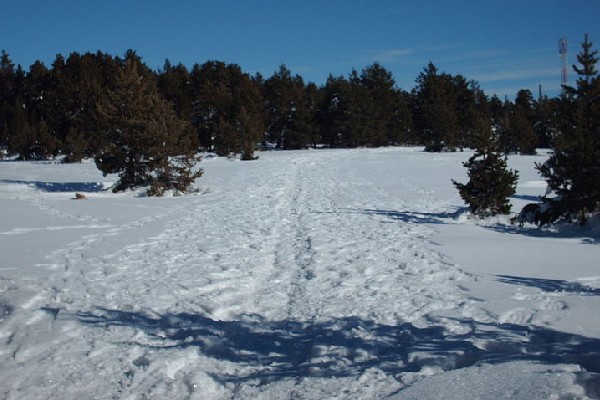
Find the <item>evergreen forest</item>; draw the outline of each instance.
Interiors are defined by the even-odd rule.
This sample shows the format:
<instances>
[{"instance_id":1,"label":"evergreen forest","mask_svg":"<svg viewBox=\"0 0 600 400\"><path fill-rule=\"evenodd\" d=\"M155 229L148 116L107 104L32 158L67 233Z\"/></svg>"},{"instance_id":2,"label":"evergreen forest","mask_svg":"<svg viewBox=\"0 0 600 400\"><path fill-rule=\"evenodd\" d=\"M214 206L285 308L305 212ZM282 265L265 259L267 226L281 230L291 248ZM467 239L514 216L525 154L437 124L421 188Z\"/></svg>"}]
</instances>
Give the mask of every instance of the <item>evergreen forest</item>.
<instances>
[{"instance_id":1,"label":"evergreen forest","mask_svg":"<svg viewBox=\"0 0 600 400\"><path fill-rule=\"evenodd\" d=\"M546 217L536 216L535 222L554 221L568 213L586 213L597 211L600 199L600 83L596 67L598 58L586 34L574 71L578 77L575 87L564 86L559 97L535 96L527 89L517 91L514 101L486 95L477 82L463 76L444 73L431 61L415 79L415 86L410 92L397 87L393 74L377 62L359 71L353 70L346 76L329 76L321 87L306 81L283 64L269 77L248 74L238 65L213 60L187 67L167 60L161 70L151 70L134 50L129 50L121 57L98 52L57 56L49 68L38 60L26 71L2 50L0 61L0 157L15 157L19 160L41 160L61 156L65 162L78 162L85 158L93 158L102 173L120 173L118 190L147 185L154 195L172 187L183 191L202 171L193 169L198 151L214 152L222 156L239 155L244 160L252 160L256 149L354 148L399 145L421 146L432 152L474 149L483 160L496 159L494 167L504 171L503 157L513 153L534 154L539 147L553 149L550 159L538 168L556 197L543 199ZM464 185L454 182L466 201L480 196L476 181ZM517 180L514 174L504 177L506 188L499 190L505 198ZM506 211L506 203L491 202L497 210ZM464 166L483 168L474 158Z\"/></svg>"},{"instance_id":2,"label":"evergreen forest","mask_svg":"<svg viewBox=\"0 0 600 400\"><path fill-rule=\"evenodd\" d=\"M181 125L169 134L181 136L184 131L189 146L223 155L251 153L253 149L299 149L321 146L337 148L413 145L425 146L428 151L452 151L474 146L478 127L484 121L492 125L505 153L533 154L537 147L548 147L557 131L565 98L535 98L529 90L519 90L514 101L487 96L477 83L461 75L451 75L440 71L430 62L416 79L416 86L410 92L397 87L392 74L377 62L359 71L353 70L346 76L330 76L321 87L306 81L283 65L269 77L245 73L239 65L213 61L195 65L190 69L181 64L173 65L167 60L161 70L152 71L132 49L122 57L98 53L58 55L49 68L38 60L26 71L12 62L9 55L3 50L0 61L0 142L5 154L18 155L20 160L38 160L64 155L67 162L78 162L83 157L94 157L111 138L108 127L118 115L125 122L135 123L136 118L148 120L161 119L160 113L168 112L170 119ZM135 93L137 105L127 103L128 113L118 114L116 92L123 91L128 79L143 86Z\"/></svg>"}]
</instances>

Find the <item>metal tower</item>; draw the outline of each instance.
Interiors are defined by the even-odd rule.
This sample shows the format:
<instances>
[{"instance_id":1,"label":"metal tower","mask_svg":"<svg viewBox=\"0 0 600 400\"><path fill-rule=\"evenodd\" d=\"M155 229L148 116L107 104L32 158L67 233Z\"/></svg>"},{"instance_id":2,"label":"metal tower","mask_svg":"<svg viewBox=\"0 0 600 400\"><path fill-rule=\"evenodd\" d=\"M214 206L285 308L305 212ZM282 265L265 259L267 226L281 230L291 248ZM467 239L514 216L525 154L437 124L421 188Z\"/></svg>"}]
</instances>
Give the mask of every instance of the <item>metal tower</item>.
<instances>
[{"instance_id":1,"label":"metal tower","mask_svg":"<svg viewBox=\"0 0 600 400\"><path fill-rule=\"evenodd\" d=\"M558 42L559 53L561 58L561 85L568 85L568 78L567 55L567 38L561 38Z\"/></svg>"}]
</instances>

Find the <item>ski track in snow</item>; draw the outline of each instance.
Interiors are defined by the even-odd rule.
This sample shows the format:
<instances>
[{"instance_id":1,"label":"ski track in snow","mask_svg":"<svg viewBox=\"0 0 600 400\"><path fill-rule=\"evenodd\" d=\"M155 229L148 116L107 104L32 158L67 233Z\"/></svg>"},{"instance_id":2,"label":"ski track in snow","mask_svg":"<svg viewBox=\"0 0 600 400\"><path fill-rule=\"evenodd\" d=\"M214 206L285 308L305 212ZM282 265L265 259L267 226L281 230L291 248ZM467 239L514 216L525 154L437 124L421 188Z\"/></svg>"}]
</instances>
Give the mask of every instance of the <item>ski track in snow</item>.
<instances>
[{"instance_id":1,"label":"ski track in snow","mask_svg":"<svg viewBox=\"0 0 600 400\"><path fill-rule=\"evenodd\" d=\"M545 340L526 328L538 311L561 311L568 307L559 294L537 294L538 310L518 307L498 316L484 310L464 288L478 279L449 262L432 241L433 227L415 222L447 213L449 204L409 178L398 179L403 191L419 199L414 213L398 213L416 205L394 197L361 177L355 151L291 152L283 163L275 156L239 167L219 191L174 202L160 211L125 225L94 217L68 215L48 205L38 191L21 192L22 198L53 215L87 223L98 230L49 255L44 267L53 272L47 280L28 282L35 296L2 312L9 316L0 322L1 398L90 398L177 398L319 398L324 397L367 398L391 395L425 376L472 365L488 356L523 354L528 346L540 352ZM157 235L131 240L144 226L164 226ZM536 294L514 290L513 299L531 301ZM386 150L363 152L362 157L376 157ZM0 234L14 235L28 232L14 229ZM79 229L77 225L49 229Z\"/></svg>"}]
</instances>

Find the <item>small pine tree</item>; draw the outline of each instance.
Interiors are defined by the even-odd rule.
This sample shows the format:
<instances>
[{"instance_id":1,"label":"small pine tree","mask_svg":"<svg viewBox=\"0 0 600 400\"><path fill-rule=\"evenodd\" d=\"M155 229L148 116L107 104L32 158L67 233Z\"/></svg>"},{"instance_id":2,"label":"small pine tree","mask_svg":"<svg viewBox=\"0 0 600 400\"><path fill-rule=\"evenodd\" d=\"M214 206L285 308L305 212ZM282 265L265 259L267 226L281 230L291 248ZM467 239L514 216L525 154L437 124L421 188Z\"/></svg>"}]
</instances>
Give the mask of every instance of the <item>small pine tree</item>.
<instances>
[{"instance_id":1,"label":"small pine tree","mask_svg":"<svg viewBox=\"0 0 600 400\"><path fill-rule=\"evenodd\" d=\"M172 107L159 95L153 82L143 72L144 66L135 56L129 55L117 77L115 88L109 89L98 105L98 113L104 129L103 143L95 158L96 165L104 174L119 173L119 180L113 189L114 192L149 185L148 195L159 196L169 189L185 192L193 181L203 173L193 167L198 160L193 154L192 128L184 121L177 117Z\"/></svg>"},{"instance_id":2,"label":"small pine tree","mask_svg":"<svg viewBox=\"0 0 600 400\"><path fill-rule=\"evenodd\" d=\"M510 206L509 197L514 194L518 177L518 172L507 169L506 159L501 156L491 133L490 121L483 117L478 122L478 130L481 136L475 154L468 161L462 164L468 169L469 182L465 184L452 180L453 184L459 191L460 196L469 206L471 213L482 218L499 214L509 214Z\"/></svg>"}]
</instances>

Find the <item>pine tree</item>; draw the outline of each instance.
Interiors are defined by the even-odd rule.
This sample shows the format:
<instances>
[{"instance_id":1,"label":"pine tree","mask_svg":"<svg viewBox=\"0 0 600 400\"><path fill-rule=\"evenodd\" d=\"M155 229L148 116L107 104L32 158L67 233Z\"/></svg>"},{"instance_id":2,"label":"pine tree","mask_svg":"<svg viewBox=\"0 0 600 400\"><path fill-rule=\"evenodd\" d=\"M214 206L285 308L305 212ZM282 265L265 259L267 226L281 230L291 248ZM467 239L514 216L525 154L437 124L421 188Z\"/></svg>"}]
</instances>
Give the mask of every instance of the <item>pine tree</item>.
<instances>
[{"instance_id":1,"label":"pine tree","mask_svg":"<svg viewBox=\"0 0 600 400\"><path fill-rule=\"evenodd\" d=\"M3 124L6 130L10 153L18 153L21 160L42 159L57 155L60 150L60 143L46 121L53 119L48 95L52 89L51 79L49 70L40 62L36 61L30 68L29 72L25 77L19 69L13 77L13 84L16 88L12 94L8 93L8 98L12 100L12 105L4 103L3 117L7 118ZM22 78L22 85L18 82Z\"/></svg>"},{"instance_id":2,"label":"pine tree","mask_svg":"<svg viewBox=\"0 0 600 400\"><path fill-rule=\"evenodd\" d=\"M506 159L501 156L492 133L489 119L485 115L475 121L477 133L477 149L475 153L468 161L462 164L468 169L469 182L465 184L452 180L453 184L459 191L460 196L469 206L471 213L482 218L499 214L508 214L511 208L509 198L515 193L518 176L518 172L507 169Z\"/></svg>"},{"instance_id":3,"label":"pine tree","mask_svg":"<svg viewBox=\"0 0 600 400\"><path fill-rule=\"evenodd\" d=\"M187 120L191 120L192 109L192 105L190 85L190 73L184 65L180 64L173 66L167 58L164 64L163 69L158 75L158 79L157 83L160 94L168 101L172 103L175 110L180 118Z\"/></svg>"},{"instance_id":4,"label":"pine tree","mask_svg":"<svg viewBox=\"0 0 600 400\"><path fill-rule=\"evenodd\" d=\"M557 131L557 119L556 117L558 108L556 99L550 99L546 96L542 96L535 102L534 111L535 118L534 127L537 138L537 146L541 148L549 148Z\"/></svg>"},{"instance_id":5,"label":"pine tree","mask_svg":"<svg viewBox=\"0 0 600 400\"><path fill-rule=\"evenodd\" d=\"M192 96L194 107L192 114L192 121L198 132L200 144L206 148L214 151L221 156L226 156L243 153L249 156L248 150L254 145L262 141L264 129L263 104L259 86L248 74L243 73L240 67L235 64L227 64L217 61L209 61L201 66L195 65L190 75Z\"/></svg>"},{"instance_id":6,"label":"pine tree","mask_svg":"<svg viewBox=\"0 0 600 400\"><path fill-rule=\"evenodd\" d=\"M11 60L8 54L3 49L0 55L0 147L8 146L9 142L11 126L14 118L14 105L17 94L17 77L14 63ZM0 150L0 158L3 157L4 152Z\"/></svg>"},{"instance_id":7,"label":"pine tree","mask_svg":"<svg viewBox=\"0 0 600 400\"><path fill-rule=\"evenodd\" d=\"M349 84L347 80L342 77L334 77L330 75L325 85L322 90L323 94L319 108L318 123L322 141L330 147L341 147L347 145L348 127L351 106L349 104L350 100L347 96Z\"/></svg>"},{"instance_id":8,"label":"pine tree","mask_svg":"<svg viewBox=\"0 0 600 400\"><path fill-rule=\"evenodd\" d=\"M413 117L410 108L410 94L403 90L397 89L394 94L394 107L392 120L390 121L391 126L388 132L388 144L395 145L413 145L418 143L417 137L415 135Z\"/></svg>"},{"instance_id":9,"label":"pine tree","mask_svg":"<svg viewBox=\"0 0 600 400\"><path fill-rule=\"evenodd\" d=\"M481 133L478 130L479 121L485 119L490 122L489 111L489 106L487 97L476 81L470 81L461 75L453 76L453 82L456 99L456 111L458 123L458 131L457 144L462 151L465 147L472 148L477 148L478 137Z\"/></svg>"},{"instance_id":10,"label":"pine tree","mask_svg":"<svg viewBox=\"0 0 600 400\"><path fill-rule=\"evenodd\" d=\"M586 222L588 214L600 211L600 81L596 67L598 60L597 51L592 51L592 45L586 33L581 52L577 57L580 68L574 64L573 68L578 76L576 87L565 86L561 100L560 130L554 143L553 154L544 164L538 164L537 168L556 197L552 198L547 196L542 199L546 205L547 221L554 222L560 218L575 215L582 225Z\"/></svg>"},{"instance_id":11,"label":"pine tree","mask_svg":"<svg viewBox=\"0 0 600 400\"><path fill-rule=\"evenodd\" d=\"M248 75L244 73L238 67L232 75L232 103L229 112L229 116L234 124L237 138L239 145L235 152L240 154L242 160L254 160L258 158L254 153L256 146L264 140L265 123L264 104L259 83Z\"/></svg>"},{"instance_id":12,"label":"pine tree","mask_svg":"<svg viewBox=\"0 0 600 400\"><path fill-rule=\"evenodd\" d=\"M47 101L46 106L47 110L44 117L50 133L56 138L61 150L63 150L64 142L72 124L71 116L76 112L73 108L73 99L75 96L75 89L73 82L67 74L66 61L62 55L58 54L55 59L49 72L49 86L45 94Z\"/></svg>"},{"instance_id":13,"label":"pine tree","mask_svg":"<svg viewBox=\"0 0 600 400\"><path fill-rule=\"evenodd\" d=\"M512 142L512 138L509 136L510 128L510 114L512 111L512 104L508 100L502 101L494 94L489 101L489 111L491 118L493 135L499 150L505 154L508 154L512 152L515 146Z\"/></svg>"},{"instance_id":14,"label":"pine tree","mask_svg":"<svg viewBox=\"0 0 600 400\"><path fill-rule=\"evenodd\" d=\"M534 127L534 102L532 93L528 90L520 90L517 94L514 107L514 113L512 114L511 135L513 137L516 148L521 154L536 154L537 136Z\"/></svg>"},{"instance_id":15,"label":"pine tree","mask_svg":"<svg viewBox=\"0 0 600 400\"><path fill-rule=\"evenodd\" d=\"M241 145L240 138L236 131L235 121L230 120L227 116L220 116L214 128L213 145L213 150L217 155L222 156L232 157L241 150Z\"/></svg>"},{"instance_id":16,"label":"pine tree","mask_svg":"<svg viewBox=\"0 0 600 400\"><path fill-rule=\"evenodd\" d=\"M109 85L116 75L116 61L110 56L106 56L99 52L96 54L88 53L81 55L75 52L64 59L61 54L57 55L50 71L50 86L45 95L50 116L46 116L49 129L61 143L61 151L69 155L72 149L72 136L71 144L67 144L67 137L73 129L88 143L88 147L82 150L87 154L92 153L97 142L98 126L96 107L102 93Z\"/></svg>"},{"instance_id":17,"label":"pine tree","mask_svg":"<svg viewBox=\"0 0 600 400\"><path fill-rule=\"evenodd\" d=\"M242 106L236 117L238 131L241 143L241 151L240 160L245 161L254 160L258 158L254 153L256 144L259 137L258 133L262 130L262 122L256 118L243 107Z\"/></svg>"},{"instance_id":18,"label":"pine tree","mask_svg":"<svg viewBox=\"0 0 600 400\"><path fill-rule=\"evenodd\" d=\"M64 147L65 153L65 157L64 162L69 163L79 163L85 157L88 146L88 143L84 135L76 131L75 128L71 127L66 137Z\"/></svg>"},{"instance_id":19,"label":"pine tree","mask_svg":"<svg viewBox=\"0 0 600 400\"><path fill-rule=\"evenodd\" d=\"M128 54L122 68L118 72L115 86L109 89L98 105L98 111L104 131L103 144L94 158L98 167L104 174L119 173L119 180L112 191L117 191L144 186L150 186L148 195L161 195L170 188L184 193L195 178L201 176L201 171L194 171L194 165L197 160L192 154L194 148L190 129L186 122L177 117L171 105L158 94L156 87L141 60L134 54Z\"/></svg>"},{"instance_id":20,"label":"pine tree","mask_svg":"<svg viewBox=\"0 0 600 400\"><path fill-rule=\"evenodd\" d=\"M200 146L209 151L217 150L219 155L227 155L225 151L214 147L226 148L229 146L220 146L219 142L223 143L228 136L226 130L221 129L227 119L228 108L231 103L231 96L229 84L229 76L226 64L218 61L209 61L201 65L194 65L190 74L192 105L193 103L192 122L197 131Z\"/></svg>"},{"instance_id":21,"label":"pine tree","mask_svg":"<svg viewBox=\"0 0 600 400\"><path fill-rule=\"evenodd\" d=\"M32 126L26 111L22 105L24 101L18 96L10 111L11 120L9 127L9 153L18 155L19 160L29 160L35 158L35 148L37 141L37 135L36 130Z\"/></svg>"},{"instance_id":22,"label":"pine tree","mask_svg":"<svg viewBox=\"0 0 600 400\"><path fill-rule=\"evenodd\" d=\"M347 79L340 77L335 78L330 76L323 90L322 104L319 118L320 128L324 141L331 147L352 147L373 145L374 141L385 136L385 132L378 131L375 135L374 127L379 123L372 120L374 116L372 113L375 106L374 100L367 87L363 85L357 71L353 71Z\"/></svg>"},{"instance_id":23,"label":"pine tree","mask_svg":"<svg viewBox=\"0 0 600 400\"><path fill-rule=\"evenodd\" d=\"M457 114L456 91L454 85L453 77L444 73L440 74L436 66L431 61L416 80L417 85L413 92L413 107L416 123L427 151L455 150L458 143L458 137L459 123Z\"/></svg>"},{"instance_id":24,"label":"pine tree","mask_svg":"<svg viewBox=\"0 0 600 400\"><path fill-rule=\"evenodd\" d=\"M312 83L308 83L305 88L304 95L304 102L308 115L306 120L307 128L311 133L310 136L310 143L315 149L322 139L318 123L318 117L320 112L319 107L321 103L322 92L316 84Z\"/></svg>"},{"instance_id":25,"label":"pine tree","mask_svg":"<svg viewBox=\"0 0 600 400\"><path fill-rule=\"evenodd\" d=\"M263 94L267 119L266 127L267 135L267 140L274 142L279 149L299 149L304 148L311 142L310 122L311 116L308 110L304 95L305 91L305 84L299 75L292 76L291 72L285 65L281 65L278 71L265 81Z\"/></svg>"},{"instance_id":26,"label":"pine tree","mask_svg":"<svg viewBox=\"0 0 600 400\"><path fill-rule=\"evenodd\" d=\"M202 170L197 169L196 164L201 160L195 154L196 142L191 125L177 116L172 105L156 93L152 97L154 107L150 107L153 113L148 120L147 125L148 133L161 139L156 148L150 147L151 153L149 157L151 161L152 175L151 184L147 194L153 196L162 196L166 190L173 190L177 193L184 193L190 191L196 178L202 176Z\"/></svg>"},{"instance_id":27,"label":"pine tree","mask_svg":"<svg viewBox=\"0 0 600 400\"><path fill-rule=\"evenodd\" d=\"M357 103L359 107L358 111L362 129L360 145L373 146L382 146L387 145L397 140L404 132L399 131L402 125L396 123L397 112L400 105L399 103L400 97L396 96L395 81L392 74L377 62L362 70L359 79L353 79L357 86L356 91L359 96Z\"/></svg>"},{"instance_id":28,"label":"pine tree","mask_svg":"<svg viewBox=\"0 0 600 400\"><path fill-rule=\"evenodd\" d=\"M59 152L60 145L60 141L51 133L45 121L46 120L42 120L33 125L37 139L34 149L35 159L46 159L57 156Z\"/></svg>"}]
</instances>

